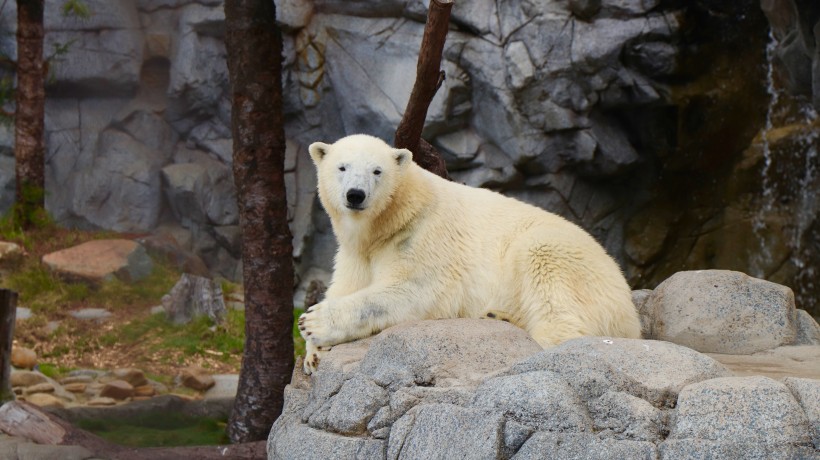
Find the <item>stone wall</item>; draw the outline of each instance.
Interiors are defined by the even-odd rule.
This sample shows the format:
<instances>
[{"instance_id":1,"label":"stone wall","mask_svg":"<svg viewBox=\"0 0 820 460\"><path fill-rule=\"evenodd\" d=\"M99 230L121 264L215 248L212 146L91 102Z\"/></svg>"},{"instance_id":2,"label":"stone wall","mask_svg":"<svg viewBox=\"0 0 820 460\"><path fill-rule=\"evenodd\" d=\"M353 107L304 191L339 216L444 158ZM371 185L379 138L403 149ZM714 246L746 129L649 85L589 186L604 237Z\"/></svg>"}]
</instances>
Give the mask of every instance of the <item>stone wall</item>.
<instances>
[{"instance_id":1,"label":"stone wall","mask_svg":"<svg viewBox=\"0 0 820 460\"><path fill-rule=\"evenodd\" d=\"M789 208L780 208L777 192L769 203L758 199L768 164L759 140L771 113L767 59L768 23L758 0L681 2L669 0L519 1L464 0L455 3L442 66L448 76L431 105L424 135L444 155L454 180L497 190L565 216L592 232L621 263L634 287L653 287L679 269L719 267L753 272L795 286L804 266L820 265L820 249L802 243L816 226L810 216L793 237L787 232ZM200 255L217 275L239 278L239 237L231 171L230 106L223 40L224 16L220 0L86 0L94 15L89 19L65 18L54 8L46 8L47 50L57 43L70 43L67 54L54 63L47 104L47 206L59 222L72 226L172 235L181 247ZM329 224L315 198L315 178L305 147L315 140L332 141L347 134L365 132L391 140L412 86L426 8L424 0L373 1L289 0L276 3L284 34L286 132L288 137L287 179L297 272L303 287L312 278L328 278L335 244ZM13 167L10 131L0 132L0 208L8 209ZM14 5L7 5L0 18L0 50L13 56ZM800 303L814 314L815 287L795 287ZM757 219L761 209L775 210Z\"/></svg>"}]
</instances>

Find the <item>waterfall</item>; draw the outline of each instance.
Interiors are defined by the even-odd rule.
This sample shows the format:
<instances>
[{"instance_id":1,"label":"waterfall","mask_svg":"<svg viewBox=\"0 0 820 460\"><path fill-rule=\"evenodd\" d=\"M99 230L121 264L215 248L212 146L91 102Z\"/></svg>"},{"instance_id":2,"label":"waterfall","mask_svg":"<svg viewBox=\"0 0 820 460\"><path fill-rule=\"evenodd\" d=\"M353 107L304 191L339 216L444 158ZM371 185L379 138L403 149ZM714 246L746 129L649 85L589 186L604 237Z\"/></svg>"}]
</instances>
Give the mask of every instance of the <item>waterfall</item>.
<instances>
[{"instance_id":1,"label":"waterfall","mask_svg":"<svg viewBox=\"0 0 820 460\"><path fill-rule=\"evenodd\" d=\"M810 101L788 95L778 88L775 76L774 64L778 41L771 30L766 50L767 66L766 87L769 99L764 126L760 136L760 147L763 159L761 174L761 193L759 205L753 219L753 230L758 242L757 252L752 255L750 271L754 276L764 278L775 262L772 258L770 228L767 228L767 219L774 218L773 214L782 210L779 200L785 197L778 196L778 191L787 190L787 194L796 202L789 207L796 211L789 218L794 220L787 225L786 243L791 251L790 262L800 271L806 266L802 256L803 236L820 211L820 203L814 191L818 188L817 162L820 133L814 124L819 116ZM778 177L774 162L796 162L801 175L795 177ZM774 145L785 137L791 140L789 148L778 147L775 152Z\"/></svg>"}]
</instances>

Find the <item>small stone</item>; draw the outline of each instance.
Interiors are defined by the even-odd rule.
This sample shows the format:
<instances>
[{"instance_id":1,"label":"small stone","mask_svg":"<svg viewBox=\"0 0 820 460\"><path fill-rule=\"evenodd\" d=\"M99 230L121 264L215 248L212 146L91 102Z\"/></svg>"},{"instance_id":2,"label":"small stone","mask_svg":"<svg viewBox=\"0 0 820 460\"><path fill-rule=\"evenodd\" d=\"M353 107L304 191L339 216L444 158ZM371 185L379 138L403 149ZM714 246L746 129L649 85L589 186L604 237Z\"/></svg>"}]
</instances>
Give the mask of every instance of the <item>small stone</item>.
<instances>
[{"instance_id":1,"label":"small stone","mask_svg":"<svg viewBox=\"0 0 820 460\"><path fill-rule=\"evenodd\" d=\"M21 247L15 243L9 242L0 241L0 260L9 260L23 254L23 251Z\"/></svg>"},{"instance_id":2,"label":"small stone","mask_svg":"<svg viewBox=\"0 0 820 460\"><path fill-rule=\"evenodd\" d=\"M205 391L214 386L215 385L215 381L212 376L202 369L195 367L190 367L182 370L180 376L181 382L183 386L199 391Z\"/></svg>"},{"instance_id":3,"label":"small stone","mask_svg":"<svg viewBox=\"0 0 820 460\"><path fill-rule=\"evenodd\" d=\"M26 369L33 369L37 362L37 354L33 350L23 347L12 347L11 362L14 367Z\"/></svg>"},{"instance_id":4,"label":"small stone","mask_svg":"<svg viewBox=\"0 0 820 460\"><path fill-rule=\"evenodd\" d=\"M10 382L12 387L27 387L38 384L47 382L47 378L41 373L32 371L15 371L11 373Z\"/></svg>"},{"instance_id":5,"label":"small stone","mask_svg":"<svg viewBox=\"0 0 820 460\"><path fill-rule=\"evenodd\" d=\"M76 382L74 383L69 383L64 385L63 388L68 391L72 393L84 393L86 390L88 384L80 382Z\"/></svg>"},{"instance_id":6,"label":"small stone","mask_svg":"<svg viewBox=\"0 0 820 460\"><path fill-rule=\"evenodd\" d=\"M26 401L37 406L42 407L64 407L64 403L58 398L50 394L46 393L35 393L26 396Z\"/></svg>"},{"instance_id":7,"label":"small stone","mask_svg":"<svg viewBox=\"0 0 820 460\"><path fill-rule=\"evenodd\" d=\"M87 405L92 406L111 406L116 404L116 400L110 397L99 397L91 399L87 403Z\"/></svg>"},{"instance_id":8,"label":"small stone","mask_svg":"<svg viewBox=\"0 0 820 460\"><path fill-rule=\"evenodd\" d=\"M50 383L40 383L35 385L30 386L25 389L25 394L44 393L52 393L55 391L55 387Z\"/></svg>"},{"instance_id":9,"label":"small stone","mask_svg":"<svg viewBox=\"0 0 820 460\"><path fill-rule=\"evenodd\" d=\"M100 392L100 397L110 397L119 400L126 399L134 395L134 387L129 383L122 380L113 380L113 381L106 383Z\"/></svg>"},{"instance_id":10,"label":"small stone","mask_svg":"<svg viewBox=\"0 0 820 460\"><path fill-rule=\"evenodd\" d=\"M60 380L60 384L64 385L79 383L89 384L95 380L91 376L83 375L73 376L66 377Z\"/></svg>"},{"instance_id":11,"label":"small stone","mask_svg":"<svg viewBox=\"0 0 820 460\"><path fill-rule=\"evenodd\" d=\"M93 382L88 384L84 394L91 397L95 396L99 396L102 390L105 386L105 384L98 382Z\"/></svg>"},{"instance_id":12,"label":"small stone","mask_svg":"<svg viewBox=\"0 0 820 460\"><path fill-rule=\"evenodd\" d=\"M151 385L145 384L147 385L142 385L134 387L134 397L150 397L156 395L156 389Z\"/></svg>"},{"instance_id":13,"label":"small stone","mask_svg":"<svg viewBox=\"0 0 820 460\"><path fill-rule=\"evenodd\" d=\"M108 318L112 315L109 311L101 308L88 308L69 312L69 315L79 320L104 320Z\"/></svg>"},{"instance_id":14,"label":"small stone","mask_svg":"<svg viewBox=\"0 0 820 460\"><path fill-rule=\"evenodd\" d=\"M31 318L32 314L31 310L29 308L21 307L16 307L16 321L22 321Z\"/></svg>"},{"instance_id":15,"label":"small stone","mask_svg":"<svg viewBox=\"0 0 820 460\"><path fill-rule=\"evenodd\" d=\"M133 387L137 387L147 385L148 381L144 374L141 370L133 368L123 368L112 371L112 375L118 380L122 380L130 383Z\"/></svg>"}]
</instances>

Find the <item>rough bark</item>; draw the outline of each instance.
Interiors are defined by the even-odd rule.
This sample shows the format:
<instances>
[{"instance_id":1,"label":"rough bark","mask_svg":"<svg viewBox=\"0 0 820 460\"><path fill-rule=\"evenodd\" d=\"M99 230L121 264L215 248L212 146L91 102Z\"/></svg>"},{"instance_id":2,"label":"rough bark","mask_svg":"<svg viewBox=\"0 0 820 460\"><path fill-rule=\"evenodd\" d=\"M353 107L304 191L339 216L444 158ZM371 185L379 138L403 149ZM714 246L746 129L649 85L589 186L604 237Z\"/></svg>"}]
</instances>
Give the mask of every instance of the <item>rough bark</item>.
<instances>
[{"instance_id":1,"label":"rough bark","mask_svg":"<svg viewBox=\"0 0 820 460\"><path fill-rule=\"evenodd\" d=\"M228 426L228 434L232 442L246 442L266 439L271 426L282 410L284 386L289 382L294 364L292 335L293 287L292 238L288 227L284 171L285 140L282 107L281 72L282 38L275 20L275 3L268 0L227 0L225 4L227 56L232 92L233 168L240 214L246 313L246 341L236 400Z\"/></svg>"},{"instance_id":2,"label":"rough bark","mask_svg":"<svg viewBox=\"0 0 820 460\"><path fill-rule=\"evenodd\" d=\"M6 289L0 289L0 405L6 402L14 399L10 384L11 358L11 352L13 340L16 315L16 310L17 296L16 292Z\"/></svg>"},{"instance_id":3,"label":"rough bark","mask_svg":"<svg viewBox=\"0 0 820 460\"><path fill-rule=\"evenodd\" d=\"M98 457L116 460L174 460L184 458L195 458L199 460L234 459L256 459L265 458L265 442L259 442L227 446L204 446L157 448L130 448L111 443L91 433L76 427L54 415L44 412L34 405L23 402L11 402L0 408L0 432L40 444L84 447Z\"/></svg>"},{"instance_id":4,"label":"rough bark","mask_svg":"<svg viewBox=\"0 0 820 460\"><path fill-rule=\"evenodd\" d=\"M43 57L43 39L44 35L43 20L44 0L17 0L17 77L15 127L16 192L15 221L21 228L30 228L35 222L36 216L44 211L44 174L45 152L44 134L45 84L46 68Z\"/></svg>"},{"instance_id":5,"label":"rough bark","mask_svg":"<svg viewBox=\"0 0 820 460\"><path fill-rule=\"evenodd\" d=\"M394 143L397 148L406 148L412 152L414 161L424 168L444 178L449 178L443 158L432 146L421 138L423 128L429 106L438 89L444 81L445 75L440 66L449 23L450 12L453 4L451 0L431 0L419 54L416 78L405 112L396 132Z\"/></svg>"}]
</instances>

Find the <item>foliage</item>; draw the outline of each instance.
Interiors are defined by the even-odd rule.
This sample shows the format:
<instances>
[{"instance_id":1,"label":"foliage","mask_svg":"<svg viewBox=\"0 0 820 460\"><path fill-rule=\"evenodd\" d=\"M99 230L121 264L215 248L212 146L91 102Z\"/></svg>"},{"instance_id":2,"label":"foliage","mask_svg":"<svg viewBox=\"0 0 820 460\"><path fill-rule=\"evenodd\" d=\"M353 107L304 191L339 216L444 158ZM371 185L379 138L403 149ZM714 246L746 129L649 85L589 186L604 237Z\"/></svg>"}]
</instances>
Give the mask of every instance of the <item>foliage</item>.
<instances>
[{"instance_id":1,"label":"foliage","mask_svg":"<svg viewBox=\"0 0 820 460\"><path fill-rule=\"evenodd\" d=\"M11 227L13 231L19 232L23 229L44 228L49 227L54 225L53 220L42 206L43 205L46 191L41 187L25 183L17 186L18 195L16 201L7 217L10 221L5 224Z\"/></svg>"},{"instance_id":2,"label":"foliage","mask_svg":"<svg viewBox=\"0 0 820 460\"><path fill-rule=\"evenodd\" d=\"M63 16L72 16L77 17L82 19L86 19L90 18L92 14L90 8L81 0L66 0L62 7L62 12Z\"/></svg>"},{"instance_id":3,"label":"foliage","mask_svg":"<svg viewBox=\"0 0 820 460\"><path fill-rule=\"evenodd\" d=\"M200 417L193 417L178 413L154 412L123 418L91 419L81 420L76 423L80 428L90 431L109 441L123 446L136 447L187 446L228 444L228 440L225 434L225 420Z\"/></svg>"}]
</instances>

